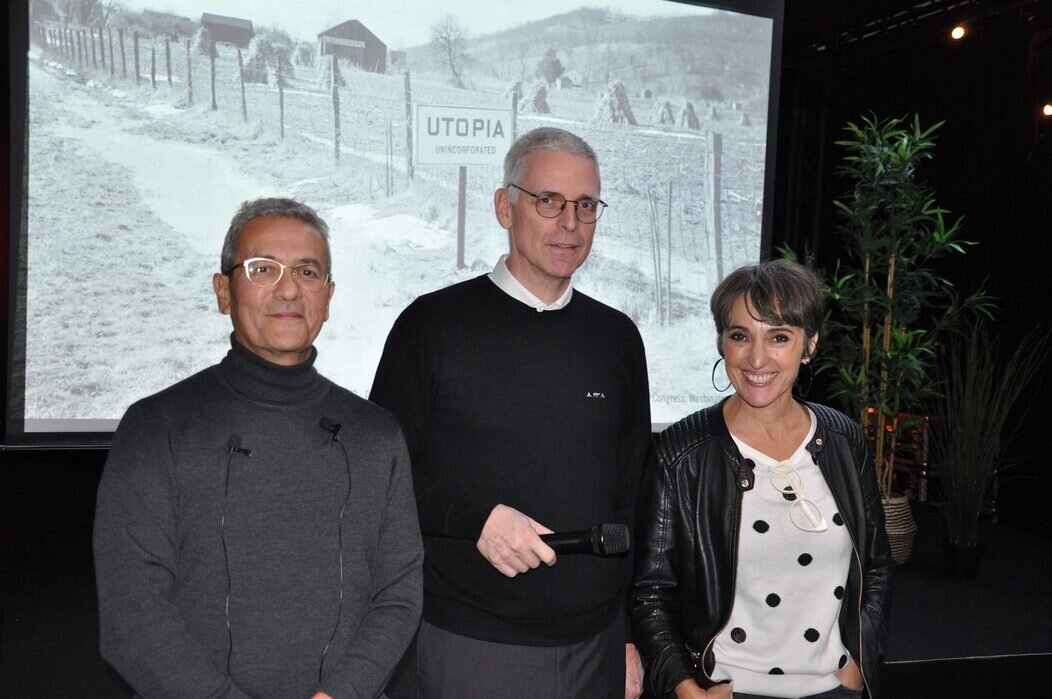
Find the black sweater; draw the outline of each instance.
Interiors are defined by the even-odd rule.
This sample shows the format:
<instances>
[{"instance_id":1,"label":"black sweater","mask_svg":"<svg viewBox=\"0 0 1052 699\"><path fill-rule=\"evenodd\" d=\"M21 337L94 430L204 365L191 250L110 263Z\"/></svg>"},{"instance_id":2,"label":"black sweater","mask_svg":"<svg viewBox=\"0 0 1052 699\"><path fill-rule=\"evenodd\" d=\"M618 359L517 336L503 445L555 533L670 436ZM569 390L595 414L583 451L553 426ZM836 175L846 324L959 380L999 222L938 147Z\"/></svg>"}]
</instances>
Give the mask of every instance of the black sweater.
<instances>
[{"instance_id":1,"label":"black sweater","mask_svg":"<svg viewBox=\"0 0 1052 699\"><path fill-rule=\"evenodd\" d=\"M476 549L476 542L491 510L499 503L513 507L555 531L580 530L608 521L632 524L637 489L650 435L649 393L643 344L636 328L625 315L577 291L562 310L538 312L504 293L485 275L418 298L398 318L388 338L370 397L399 417L409 446L425 550L425 620L454 633L485 640L528 645L562 645L588 639L611 622L621 606L631 571L628 557L602 559L587 555L563 555L552 568L543 567L509 579L493 568Z\"/></svg>"},{"instance_id":2,"label":"black sweater","mask_svg":"<svg viewBox=\"0 0 1052 699\"><path fill-rule=\"evenodd\" d=\"M224 361L130 407L118 427L99 487L94 536L102 653L142 697L307 697L319 689L340 698L377 696L416 628L421 601L420 543L405 447L393 417L317 374L312 360L291 368L270 364L236 343ZM339 443L319 424L322 418L341 425ZM318 679L322 655L339 615L339 624ZM340 512L347 495L349 469L352 483L341 532ZM339 603L341 536L343 563L343 602ZM229 635L225 612L229 574Z\"/></svg>"}]
</instances>

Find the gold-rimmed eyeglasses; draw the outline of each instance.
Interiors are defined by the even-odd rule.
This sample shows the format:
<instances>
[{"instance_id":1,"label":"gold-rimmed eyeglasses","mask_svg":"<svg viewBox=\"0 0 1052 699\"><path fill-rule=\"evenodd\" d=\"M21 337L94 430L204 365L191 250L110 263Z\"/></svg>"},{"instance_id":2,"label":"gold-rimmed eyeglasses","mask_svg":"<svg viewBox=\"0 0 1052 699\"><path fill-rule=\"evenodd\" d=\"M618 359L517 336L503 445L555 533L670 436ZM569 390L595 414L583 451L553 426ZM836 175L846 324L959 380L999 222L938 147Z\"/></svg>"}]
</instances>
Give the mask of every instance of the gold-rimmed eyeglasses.
<instances>
[{"instance_id":1,"label":"gold-rimmed eyeglasses","mask_svg":"<svg viewBox=\"0 0 1052 699\"><path fill-rule=\"evenodd\" d=\"M802 479L798 470L792 464L784 463L779 463L768 468L770 484L784 499L791 502L790 513L790 519L794 526L805 532L823 532L827 530L828 526L820 509L815 502L806 498L802 486Z\"/></svg>"},{"instance_id":2,"label":"gold-rimmed eyeglasses","mask_svg":"<svg viewBox=\"0 0 1052 699\"><path fill-rule=\"evenodd\" d=\"M321 265L315 262L308 262L295 265L286 265L272 259L263 257L256 257L248 259L226 271L226 275L231 276L237 267L242 267L249 282L255 286L262 288L268 288L277 285L287 270L301 289L308 292L316 292L322 290L332 281L331 274L324 271Z\"/></svg>"},{"instance_id":3,"label":"gold-rimmed eyeglasses","mask_svg":"<svg viewBox=\"0 0 1052 699\"><path fill-rule=\"evenodd\" d=\"M565 209L567 204L573 204L576 218L579 222L588 224L595 223L608 205L600 199L584 198L576 200L568 199L560 193L547 191L536 193L527 190L510 182L507 187L512 187L534 198L536 210L544 218L557 218Z\"/></svg>"}]
</instances>

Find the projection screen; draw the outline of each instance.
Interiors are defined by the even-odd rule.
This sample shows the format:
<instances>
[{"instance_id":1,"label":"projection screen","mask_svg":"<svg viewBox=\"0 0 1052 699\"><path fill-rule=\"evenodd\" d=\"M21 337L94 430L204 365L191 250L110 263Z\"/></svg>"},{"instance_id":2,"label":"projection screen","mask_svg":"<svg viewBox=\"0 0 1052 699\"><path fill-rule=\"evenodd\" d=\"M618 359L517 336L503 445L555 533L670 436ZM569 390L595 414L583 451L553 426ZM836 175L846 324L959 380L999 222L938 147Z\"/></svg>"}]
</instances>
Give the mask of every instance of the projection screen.
<instances>
[{"instance_id":1,"label":"projection screen","mask_svg":"<svg viewBox=\"0 0 1052 699\"><path fill-rule=\"evenodd\" d=\"M721 276L768 253L781 12L776 1L696 3L661 0L620 0L609 7L563 0L360 3L332 0L298 3L251 0L130 0L122 3L29 2L23 16L29 49L12 58L12 114L27 114L25 127L15 118L9 235L10 267L5 445L104 445L128 405L218 361L229 348L230 320L217 312L211 281L229 220L241 201L265 195L293 196L315 207L331 226L335 294L330 317L317 343L321 373L365 397L393 319L415 296L490 271L509 243L493 214L493 191L502 184L500 160L514 136L541 125L566 128L585 138L598 152L606 211L598 225L591 256L573 280L576 288L629 314L642 333L648 354L653 418L657 428L719 399L709 379L717 351L707 300Z\"/></svg>"}]
</instances>

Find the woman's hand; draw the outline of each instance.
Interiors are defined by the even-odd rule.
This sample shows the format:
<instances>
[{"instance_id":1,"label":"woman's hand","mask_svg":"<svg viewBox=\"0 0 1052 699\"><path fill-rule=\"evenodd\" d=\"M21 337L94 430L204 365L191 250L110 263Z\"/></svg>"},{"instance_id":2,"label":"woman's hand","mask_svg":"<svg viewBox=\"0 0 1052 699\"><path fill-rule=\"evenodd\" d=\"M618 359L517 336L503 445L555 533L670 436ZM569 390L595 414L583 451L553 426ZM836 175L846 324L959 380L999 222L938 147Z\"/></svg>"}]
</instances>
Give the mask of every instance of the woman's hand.
<instances>
[{"instance_id":1,"label":"woman's hand","mask_svg":"<svg viewBox=\"0 0 1052 699\"><path fill-rule=\"evenodd\" d=\"M861 689L863 685L863 678L860 670L854 659L849 657L848 663L841 669L835 673L843 686L853 690Z\"/></svg>"},{"instance_id":2,"label":"woman's hand","mask_svg":"<svg viewBox=\"0 0 1052 699\"><path fill-rule=\"evenodd\" d=\"M712 686L707 690L703 689L692 679L686 679L677 685L675 689L675 695L676 699L731 699L732 695L732 689L730 684L720 684Z\"/></svg>"},{"instance_id":3,"label":"woman's hand","mask_svg":"<svg viewBox=\"0 0 1052 699\"><path fill-rule=\"evenodd\" d=\"M699 686L694 680L689 678L679 683L675 688L675 695L676 699L703 699L709 696L706 691Z\"/></svg>"},{"instance_id":4,"label":"woman's hand","mask_svg":"<svg viewBox=\"0 0 1052 699\"><path fill-rule=\"evenodd\" d=\"M625 699L638 699L642 692L642 685L644 674L641 659L635 645L628 642L625 647L626 667Z\"/></svg>"}]
</instances>

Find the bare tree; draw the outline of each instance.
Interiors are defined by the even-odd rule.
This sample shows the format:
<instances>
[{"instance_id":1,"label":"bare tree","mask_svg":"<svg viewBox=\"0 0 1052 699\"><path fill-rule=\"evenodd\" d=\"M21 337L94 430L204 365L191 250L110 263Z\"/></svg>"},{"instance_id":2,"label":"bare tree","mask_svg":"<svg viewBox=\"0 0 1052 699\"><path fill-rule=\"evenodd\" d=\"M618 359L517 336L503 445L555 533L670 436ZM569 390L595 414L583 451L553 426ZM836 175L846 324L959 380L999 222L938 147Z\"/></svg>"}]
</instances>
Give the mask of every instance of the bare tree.
<instances>
[{"instance_id":1,"label":"bare tree","mask_svg":"<svg viewBox=\"0 0 1052 699\"><path fill-rule=\"evenodd\" d=\"M54 0L50 5L69 23L75 25L106 24L111 16L124 11L123 3L118 0Z\"/></svg>"},{"instance_id":2,"label":"bare tree","mask_svg":"<svg viewBox=\"0 0 1052 699\"><path fill-rule=\"evenodd\" d=\"M68 23L79 25L85 25L93 21L98 19L97 14L101 11L99 0L61 0L55 3L55 7Z\"/></svg>"},{"instance_id":3,"label":"bare tree","mask_svg":"<svg viewBox=\"0 0 1052 699\"><path fill-rule=\"evenodd\" d=\"M519 80L523 81L527 78L528 72L528 60L530 56L530 44L525 41L519 41L516 45L516 55L519 66Z\"/></svg>"},{"instance_id":4,"label":"bare tree","mask_svg":"<svg viewBox=\"0 0 1052 699\"><path fill-rule=\"evenodd\" d=\"M99 19L103 25L109 23L110 18L128 11L124 4L118 0L110 0L101 4Z\"/></svg>"},{"instance_id":5,"label":"bare tree","mask_svg":"<svg viewBox=\"0 0 1052 699\"><path fill-rule=\"evenodd\" d=\"M460 89L464 87L462 75L467 58L466 54L467 34L452 15L446 15L442 20L431 27L432 34L436 52L451 71L453 84Z\"/></svg>"}]
</instances>

